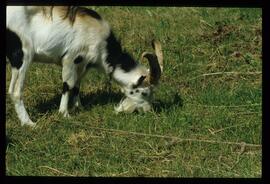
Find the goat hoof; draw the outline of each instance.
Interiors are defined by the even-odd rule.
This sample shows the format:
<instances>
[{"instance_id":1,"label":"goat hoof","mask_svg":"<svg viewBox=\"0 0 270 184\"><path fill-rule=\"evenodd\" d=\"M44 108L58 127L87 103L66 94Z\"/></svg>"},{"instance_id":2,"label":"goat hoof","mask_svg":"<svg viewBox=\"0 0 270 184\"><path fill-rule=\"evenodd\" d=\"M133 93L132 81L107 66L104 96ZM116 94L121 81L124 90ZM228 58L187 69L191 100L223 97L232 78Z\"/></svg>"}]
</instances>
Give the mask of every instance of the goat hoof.
<instances>
[{"instance_id":1,"label":"goat hoof","mask_svg":"<svg viewBox=\"0 0 270 184\"><path fill-rule=\"evenodd\" d=\"M65 112L63 115L64 118L70 118L70 116L68 112Z\"/></svg>"},{"instance_id":2,"label":"goat hoof","mask_svg":"<svg viewBox=\"0 0 270 184\"><path fill-rule=\"evenodd\" d=\"M79 97L78 99L74 100L73 104L72 109L76 109L83 110L83 107L80 100L79 101Z\"/></svg>"},{"instance_id":3,"label":"goat hoof","mask_svg":"<svg viewBox=\"0 0 270 184\"><path fill-rule=\"evenodd\" d=\"M69 112L68 114L68 110L61 110L60 108L59 113L63 115L63 117L67 118L70 117Z\"/></svg>"},{"instance_id":4,"label":"goat hoof","mask_svg":"<svg viewBox=\"0 0 270 184\"><path fill-rule=\"evenodd\" d=\"M26 125L27 126L33 127L33 129L36 125L36 123L35 123L30 120L29 121L21 123L22 126Z\"/></svg>"},{"instance_id":5,"label":"goat hoof","mask_svg":"<svg viewBox=\"0 0 270 184\"><path fill-rule=\"evenodd\" d=\"M84 110L84 108L80 103L79 105L75 104L73 107L73 109Z\"/></svg>"}]
</instances>

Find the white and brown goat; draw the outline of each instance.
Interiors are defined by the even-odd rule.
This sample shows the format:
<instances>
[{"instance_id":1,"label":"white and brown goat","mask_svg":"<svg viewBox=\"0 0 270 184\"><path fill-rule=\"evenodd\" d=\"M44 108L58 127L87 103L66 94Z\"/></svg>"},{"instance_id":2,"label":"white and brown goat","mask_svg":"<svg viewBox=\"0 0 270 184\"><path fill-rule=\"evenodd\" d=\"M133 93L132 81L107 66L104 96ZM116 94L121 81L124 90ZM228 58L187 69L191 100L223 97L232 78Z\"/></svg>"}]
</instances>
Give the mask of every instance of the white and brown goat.
<instances>
[{"instance_id":1,"label":"white and brown goat","mask_svg":"<svg viewBox=\"0 0 270 184\"><path fill-rule=\"evenodd\" d=\"M151 110L151 100L153 89L157 84L163 69L161 46L157 40L152 43L155 50L155 54L145 52L141 55L149 60L150 69L148 69L136 61L127 53L123 51L119 42L115 37L107 22L100 17L95 11L82 7L64 6L54 6L50 7L34 6L7 6L6 29L6 55L11 64L12 70L12 76L9 88L9 93L15 105L15 109L22 125L26 124L31 126L36 125L31 120L25 108L22 97L25 76L31 62L55 63L62 66L63 90L59 110L65 117L69 117L68 108L68 104L71 92L74 96L73 101L74 106L80 106L80 101L79 94L80 82L89 67L96 67L101 69L119 84L125 95L125 99L121 101L119 105L115 110L118 112L132 112L136 109L141 109L145 111Z\"/></svg>"}]
</instances>

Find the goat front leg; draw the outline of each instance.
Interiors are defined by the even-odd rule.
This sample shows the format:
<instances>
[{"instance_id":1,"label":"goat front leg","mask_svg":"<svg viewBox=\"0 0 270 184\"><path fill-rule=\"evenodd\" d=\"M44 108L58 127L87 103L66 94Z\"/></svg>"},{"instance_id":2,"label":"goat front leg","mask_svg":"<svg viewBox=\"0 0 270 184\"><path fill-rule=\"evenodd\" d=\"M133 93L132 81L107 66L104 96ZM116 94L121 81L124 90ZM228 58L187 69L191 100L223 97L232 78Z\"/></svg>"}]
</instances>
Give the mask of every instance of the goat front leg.
<instances>
[{"instance_id":1,"label":"goat front leg","mask_svg":"<svg viewBox=\"0 0 270 184\"><path fill-rule=\"evenodd\" d=\"M77 79L76 65L75 65L74 61L67 56L66 55L64 59L63 57L63 67L62 71L63 87L61 100L59 110L59 112L63 114L64 117L70 117L68 110L68 106L69 102L70 94L71 91L75 86Z\"/></svg>"},{"instance_id":2,"label":"goat front leg","mask_svg":"<svg viewBox=\"0 0 270 184\"><path fill-rule=\"evenodd\" d=\"M70 91L69 90L69 84L68 86L67 82L63 82L63 87L61 100L59 110L59 112L63 114L64 117L69 117L68 109L69 95Z\"/></svg>"},{"instance_id":3,"label":"goat front leg","mask_svg":"<svg viewBox=\"0 0 270 184\"><path fill-rule=\"evenodd\" d=\"M72 107L75 108L83 109L83 107L81 103L79 92L80 92L80 84L82 79L85 75L87 70L86 67L87 69L87 63L83 62L83 59L80 60L82 61L78 63L78 62L74 62L76 65L77 76L77 80L75 85L73 89L71 90L72 94ZM78 57L79 58L78 56L77 61L78 61Z\"/></svg>"},{"instance_id":4,"label":"goat front leg","mask_svg":"<svg viewBox=\"0 0 270 184\"><path fill-rule=\"evenodd\" d=\"M79 94L80 86L80 82L77 82L75 86L71 91L72 95L72 106L73 108L77 108L82 109L82 106Z\"/></svg>"}]
</instances>

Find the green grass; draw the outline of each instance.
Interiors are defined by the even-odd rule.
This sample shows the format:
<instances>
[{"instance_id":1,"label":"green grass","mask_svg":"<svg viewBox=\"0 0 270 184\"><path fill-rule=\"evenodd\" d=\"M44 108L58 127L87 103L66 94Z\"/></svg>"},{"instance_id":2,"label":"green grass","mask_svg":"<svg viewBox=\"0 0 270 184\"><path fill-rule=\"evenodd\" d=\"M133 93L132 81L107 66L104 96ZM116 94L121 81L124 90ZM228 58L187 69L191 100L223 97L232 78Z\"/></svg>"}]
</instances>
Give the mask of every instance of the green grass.
<instances>
[{"instance_id":1,"label":"green grass","mask_svg":"<svg viewBox=\"0 0 270 184\"><path fill-rule=\"evenodd\" d=\"M90 7L98 12L111 24L112 28L126 50L133 54L134 58L140 58L141 53L147 50L151 51L150 41L154 38L159 39L163 45L165 67L160 85L155 95L154 111L146 114L114 114L114 107L122 97L118 87L114 84L111 94L106 90L105 83L108 77L99 75L98 71L91 70L86 76L82 85L81 98L85 109L70 112L72 116L69 120L62 117L58 114L58 108L60 101L62 84L61 77L61 68L51 65L33 64L27 76L24 98L25 104L32 119L38 123L38 127L33 130L28 127L21 127L10 98L7 94L6 111L6 131L8 144L6 151L6 175L55 176L64 176L68 175L83 176L112 176L197 177L261 177L261 147L242 146L220 142L231 142L255 144L261 144L261 107L262 89L261 73L257 73L262 71L261 50L262 39L261 34L261 9L247 8L209 8L121 7ZM7 90L11 75L9 65L7 65ZM167 137L177 137L185 139L196 139L193 141L181 141L176 138ZM216 143L203 142L199 140L221 141ZM234 72L226 73L210 74L217 72Z\"/></svg>"}]
</instances>

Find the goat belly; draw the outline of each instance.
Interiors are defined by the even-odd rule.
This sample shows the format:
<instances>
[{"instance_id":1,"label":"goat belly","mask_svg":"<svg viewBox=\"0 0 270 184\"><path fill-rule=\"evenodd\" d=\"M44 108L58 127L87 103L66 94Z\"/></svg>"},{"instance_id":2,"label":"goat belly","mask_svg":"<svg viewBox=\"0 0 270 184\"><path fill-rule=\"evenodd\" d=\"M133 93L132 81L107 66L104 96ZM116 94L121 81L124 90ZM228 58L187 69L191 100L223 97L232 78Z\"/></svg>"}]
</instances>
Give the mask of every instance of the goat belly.
<instances>
[{"instance_id":1,"label":"goat belly","mask_svg":"<svg viewBox=\"0 0 270 184\"><path fill-rule=\"evenodd\" d=\"M61 59L58 57L51 57L50 55L42 54L35 54L34 57L33 62L44 63L45 63L52 64L50 63L61 65Z\"/></svg>"},{"instance_id":2,"label":"goat belly","mask_svg":"<svg viewBox=\"0 0 270 184\"><path fill-rule=\"evenodd\" d=\"M67 29L63 26L59 25L60 26L57 26L53 24L47 24L43 25L42 30L41 30L37 28L42 26L38 24L40 23L38 23L34 25L36 26L32 26L32 31L31 29L32 35L34 48L36 53L40 55L45 55L53 57L58 57L62 55L67 50L72 46L72 40L73 42L75 36L72 32L72 29Z\"/></svg>"}]
</instances>

